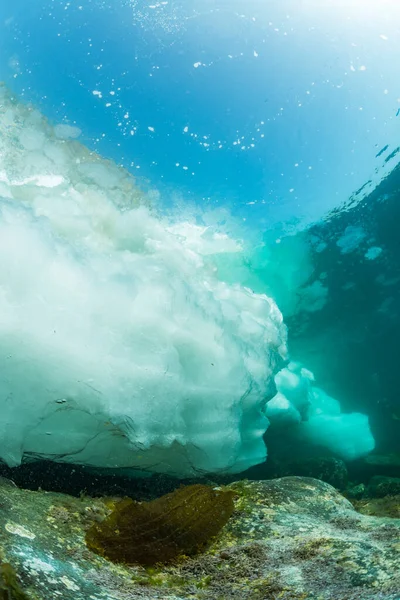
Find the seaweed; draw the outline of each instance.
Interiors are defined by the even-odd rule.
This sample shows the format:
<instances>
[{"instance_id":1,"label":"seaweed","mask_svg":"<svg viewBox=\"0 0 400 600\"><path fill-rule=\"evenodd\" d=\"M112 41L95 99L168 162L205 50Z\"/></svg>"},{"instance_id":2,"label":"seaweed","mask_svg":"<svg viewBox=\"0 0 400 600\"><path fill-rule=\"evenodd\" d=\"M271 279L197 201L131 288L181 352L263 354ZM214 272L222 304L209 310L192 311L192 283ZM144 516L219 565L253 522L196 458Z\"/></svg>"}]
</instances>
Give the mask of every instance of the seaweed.
<instances>
[{"instance_id":1,"label":"seaweed","mask_svg":"<svg viewBox=\"0 0 400 600\"><path fill-rule=\"evenodd\" d=\"M202 550L210 539L216 535L226 523L234 511L234 491L217 489L205 485L197 484L180 488L171 493L149 502L139 503L127 498L119 502L112 513L101 523L94 523L86 533L86 542L89 549L111 561L128 564L140 564L144 566L170 562L180 555L192 555Z\"/></svg>"},{"instance_id":2,"label":"seaweed","mask_svg":"<svg viewBox=\"0 0 400 600\"><path fill-rule=\"evenodd\" d=\"M29 596L23 591L19 584L17 579L17 575L15 569L8 563L2 563L0 566L0 600L29 600Z\"/></svg>"}]
</instances>

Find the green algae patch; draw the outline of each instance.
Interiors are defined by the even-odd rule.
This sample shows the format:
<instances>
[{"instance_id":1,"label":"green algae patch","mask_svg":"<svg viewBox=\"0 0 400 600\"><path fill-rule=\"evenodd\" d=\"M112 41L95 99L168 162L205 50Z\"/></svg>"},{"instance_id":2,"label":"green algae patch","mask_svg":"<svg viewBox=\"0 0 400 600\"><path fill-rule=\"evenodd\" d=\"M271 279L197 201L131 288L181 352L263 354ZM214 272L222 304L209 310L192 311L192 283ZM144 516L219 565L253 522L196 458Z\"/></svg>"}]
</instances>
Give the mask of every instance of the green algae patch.
<instances>
[{"instance_id":1,"label":"green algae patch","mask_svg":"<svg viewBox=\"0 0 400 600\"><path fill-rule=\"evenodd\" d=\"M85 536L88 549L112 561L126 564L140 564L146 566L170 562L181 555L192 555L202 550L211 539L217 535L233 513L235 492L229 490L217 489L203 485L197 484L184 487L150 502L137 503L130 499L125 499L118 503L112 513L101 523L94 523Z\"/></svg>"}]
</instances>

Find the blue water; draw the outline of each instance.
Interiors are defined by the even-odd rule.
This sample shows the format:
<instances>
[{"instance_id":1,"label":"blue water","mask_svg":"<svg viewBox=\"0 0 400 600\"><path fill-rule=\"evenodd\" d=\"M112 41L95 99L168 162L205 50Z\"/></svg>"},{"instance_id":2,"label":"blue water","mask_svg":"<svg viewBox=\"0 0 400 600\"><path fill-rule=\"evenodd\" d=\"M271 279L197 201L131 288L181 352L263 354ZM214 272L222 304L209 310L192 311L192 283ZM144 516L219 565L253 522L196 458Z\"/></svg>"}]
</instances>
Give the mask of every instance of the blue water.
<instances>
[{"instance_id":1,"label":"blue water","mask_svg":"<svg viewBox=\"0 0 400 600\"><path fill-rule=\"evenodd\" d=\"M77 124L82 129L85 143L129 168L141 178L142 185L160 190L166 205L178 196L206 207L226 206L248 222L264 228L283 221L314 221L345 200L376 173L378 179L386 156L395 149L399 134L400 66L396 58L400 51L400 7L392 3L383 10L377 1L308 2L245 0L187 0L162 2L117 0L45 1L26 4L26 0L3 0L0 6L0 77L26 100L33 101L50 119ZM376 159L376 154L387 144L388 151Z\"/></svg>"}]
</instances>

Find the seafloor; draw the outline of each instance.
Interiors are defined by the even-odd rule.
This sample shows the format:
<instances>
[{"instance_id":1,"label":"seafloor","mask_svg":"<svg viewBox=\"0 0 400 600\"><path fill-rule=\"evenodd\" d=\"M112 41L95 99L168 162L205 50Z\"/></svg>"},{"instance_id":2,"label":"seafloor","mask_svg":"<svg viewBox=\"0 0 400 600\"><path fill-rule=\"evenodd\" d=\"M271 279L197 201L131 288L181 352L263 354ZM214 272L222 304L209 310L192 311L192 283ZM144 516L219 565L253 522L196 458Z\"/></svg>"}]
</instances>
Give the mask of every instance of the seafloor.
<instances>
[{"instance_id":1,"label":"seafloor","mask_svg":"<svg viewBox=\"0 0 400 600\"><path fill-rule=\"evenodd\" d=\"M151 567L116 565L91 552L85 544L85 532L95 522L100 522L109 511L109 502L105 498L75 497L60 493L19 489L11 480L0 480L0 547L2 562L1 598L21 600L46 600L60 598L64 600L128 600L137 598L167 600L267 600L272 599L295 600L399 600L400 593L400 519L360 514L348 500L329 484L308 477L285 477L266 481L240 481L226 486L236 492L235 511L221 532L203 552L194 556L182 556L168 566L158 565ZM377 510L384 514L390 503L386 498L386 507L365 499L357 501L361 510L366 513ZM400 496L391 498L391 510L399 506ZM13 569L16 573L16 580L12 581Z\"/></svg>"}]
</instances>

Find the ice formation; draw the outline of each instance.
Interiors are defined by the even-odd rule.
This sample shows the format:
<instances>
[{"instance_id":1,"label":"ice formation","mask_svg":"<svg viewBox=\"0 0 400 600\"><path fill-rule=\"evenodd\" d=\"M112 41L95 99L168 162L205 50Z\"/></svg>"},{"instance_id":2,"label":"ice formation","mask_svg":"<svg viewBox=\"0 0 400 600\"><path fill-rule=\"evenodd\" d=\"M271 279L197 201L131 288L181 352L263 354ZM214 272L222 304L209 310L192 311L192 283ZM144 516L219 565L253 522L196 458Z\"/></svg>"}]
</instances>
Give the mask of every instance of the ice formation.
<instances>
[{"instance_id":1,"label":"ice formation","mask_svg":"<svg viewBox=\"0 0 400 600\"><path fill-rule=\"evenodd\" d=\"M296 437L298 442L324 447L336 455L346 460L352 460L368 454L374 449L375 443L369 424L368 416L358 413L342 413L340 403L315 385L313 374L299 364L292 362L275 376L277 394L267 403L265 412L272 426L279 427L296 425Z\"/></svg>"},{"instance_id":2,"label":"ice formation","mask_svg":"<svg viewBox=\"0 0 400 600\"><path fill-rule=\"evenodd\" d=\"M184 222L172 224L151 211L128 172L103 159L75 140L80 131L73 126L52 127L36 109L19 104L0 86L0 358L1 368L0 459L14 466L27 458L46 458L101 467L124 467L184 475L214 471L236 472L262 461L266 454L263 435L269 423L263 412L275 374L286 355L286 330L275 302L262 293L254 293L242 286L218 281L206 255L235 252L237 247L225 237Z\"/></svg>"},{"instance_id":3,"label":"ice formation","mask_svg":"<svg viewBox=\"0 0 400 600\"><path fill-rule=\"evenodd\" d=\"M267 292L277 303L285 319L303 310L310 312L319 310L326 304L328 289L319 281L310 284L314 271L310 245L305 238L300 235L287 235L277 238L277 233L273 231L264 233L262 242L251 243L242 253L232 253L218 256L214 258L219 277L228 282L238 282L250 288L256 292Z\"/></svg>"},{"instance_id":4,"label":"ice formation","mask_svg":"<svg viewBox=\"0 0 400 600\"><path fill-rule=\"evenodd\" d=\"M357 249L366 236L366 234L362 227L358 226L353 226L351 225L346 227L344 233L337 242L337 245L340 249L342 254L347 254L352 252Z\"/></svg>"},{"instance_id":5,"label":"ice formation","mask_svg":"<svg viewBox=\"0 0 400 600\"><path fill-rule=\"evenodd\" d=\"M368 260L372 260L370 261L377 259L382 253L382 248L375 246L371 247L370 247L365 254L365 258Z\"/></svg>"},{"instance_id":6,"label":"ice formation","mask_svg":"<svg viewBox=\"0 0 400 600\"><path fill-rule=\"evenodd\" d=\"M297 305L297 310L311 313L319 311L326 305L328 297L328 288L320 280L316 280L312 283L302 288L298 295L299 299Z\"/></svg>"}]
</instances>

